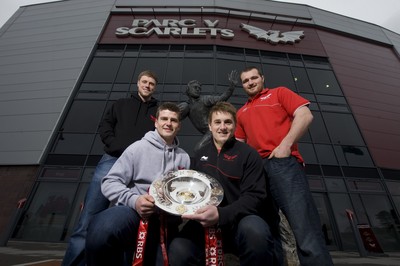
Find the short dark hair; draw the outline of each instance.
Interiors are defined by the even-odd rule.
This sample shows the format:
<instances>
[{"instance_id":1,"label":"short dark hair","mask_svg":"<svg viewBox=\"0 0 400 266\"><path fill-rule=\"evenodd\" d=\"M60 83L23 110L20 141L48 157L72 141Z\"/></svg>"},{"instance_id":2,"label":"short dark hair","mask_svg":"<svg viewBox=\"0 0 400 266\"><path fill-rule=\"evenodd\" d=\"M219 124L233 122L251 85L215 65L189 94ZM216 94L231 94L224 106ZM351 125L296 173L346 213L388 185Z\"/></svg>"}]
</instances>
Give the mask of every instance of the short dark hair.
<instances>
[{"instance_id":1,"label":"short dark hair","mask_svg":"<svg viewBox=\"0 0 400 266\"><path fill-rule=\"evenodd\" d=\"M235 126L237 121L236 118L236 109L231 103L227 102L218 102L213 106L212 106L209 112L208 121L210 125L212 121L212 115L217 112L225 112L231 114L234 120Z\"/></svg>"},{"instance_id":2,"label":"short dark hair","mask_svg":"<svg viewBox=\"0 0 400 266\"><path fill-rule=\"evenodd\" d=\"M142 71L138 76L138 81L140 80L142 76L145 76L153 78L155 80L156 84L158 83L158 79L156 74L153 72L149 70L144 70L146 71Z\"/></svg>"},{"instance_id":3,"label":"short dark hair","mask_svg":"<svg viewBox=\"0 0 400 266\"><path fill-rule=\"evenodd\" d=\"M174 112L178 114L178 118L180 122L181 112L181 111L177 104L170 102L164 102L158 106L156 114L156 118L160 118L159 117L160 112L164 110L168 110Z\"/></svg>"},{"instance_id":4,"label":"short dark hair","mask_svg":"<svg viewBox=\"0 0 400 266\"><path fill-rule=\"evenodd\" d=\"M261 71L258 67L252 66L248 66L250 67L247 67L241 71L240 76L245 72L248 72L254 69L256 69L259 75L262 77L263 75Z\"/></svg>"}]
</instances>

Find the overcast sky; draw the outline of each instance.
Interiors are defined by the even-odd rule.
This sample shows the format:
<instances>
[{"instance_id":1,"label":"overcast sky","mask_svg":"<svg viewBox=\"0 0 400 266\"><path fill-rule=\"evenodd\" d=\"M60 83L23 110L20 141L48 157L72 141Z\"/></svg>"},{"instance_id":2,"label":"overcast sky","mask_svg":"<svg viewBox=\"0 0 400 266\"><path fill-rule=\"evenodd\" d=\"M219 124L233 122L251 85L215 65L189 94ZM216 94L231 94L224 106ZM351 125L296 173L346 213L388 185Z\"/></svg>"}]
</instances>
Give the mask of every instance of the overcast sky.
<instances>
[{"instance_id":1,"label":"overcast sky","mask_svg":"<svg viewBox=\"0 0 400 266\"><path fill-rule=\"evenodd\" d=\"M286 2L306 4L318 8L340 14L372 23L383 27L398 33L400 34L400 0L281 0L281 2ZM20 6L48 2L52 2L55 0L0 0L0 27L4 24Z\"/></svg>"}]
</instances>

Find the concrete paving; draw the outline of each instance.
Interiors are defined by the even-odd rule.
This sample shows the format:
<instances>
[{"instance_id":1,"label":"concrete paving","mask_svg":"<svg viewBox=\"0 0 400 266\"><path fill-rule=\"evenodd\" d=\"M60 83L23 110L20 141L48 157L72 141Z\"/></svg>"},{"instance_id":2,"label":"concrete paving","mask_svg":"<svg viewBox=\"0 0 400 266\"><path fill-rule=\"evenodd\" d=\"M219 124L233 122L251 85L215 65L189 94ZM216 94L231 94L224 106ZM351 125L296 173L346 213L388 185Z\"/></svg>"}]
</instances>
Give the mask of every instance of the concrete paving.
<instances>
[{"instance_id":1,"label":"concrete paving","mask_svg":"<svg viewBox=\"0 0 400 266\"><path fill-rule=\"evenodd\" d=\"M7 246L0 247L0 266L60 266L62 258L64 255L67 244L65 243L54 243L32 242L8 241ZM358 252L331 251L331 253L335 266L346 266L350 265L365 266L400 266L400 252L388 252L382 256L374 256L370 255L366 257L360 257ZM237 263L226 263L227 266L232 266Z\"/></svg>"}]
</instances>

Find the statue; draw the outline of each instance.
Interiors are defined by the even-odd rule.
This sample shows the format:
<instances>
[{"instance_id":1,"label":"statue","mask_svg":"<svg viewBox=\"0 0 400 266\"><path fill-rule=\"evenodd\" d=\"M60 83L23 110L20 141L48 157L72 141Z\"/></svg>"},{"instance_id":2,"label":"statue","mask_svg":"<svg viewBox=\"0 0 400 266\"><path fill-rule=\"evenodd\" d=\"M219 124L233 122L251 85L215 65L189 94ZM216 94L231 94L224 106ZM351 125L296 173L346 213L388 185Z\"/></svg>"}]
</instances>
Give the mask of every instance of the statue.
<instances>
[{"instance_id":1,"label":"statue","mask_svg":"<svg viewBox=\"0 0 400 266\"><path fill-rule=\"evenodd\" d=\"M228 73L228 78L230 85L227 91L219 95L201 95L201 84L199 81L195 80L190 81L187 85L186 93L189 99L185 102L183 102L178 105L181 110L181 121L188 116L194 126L199 132L203 134L202 139L194 146L194 151L196 151L206 143L211 140L211 133L208 127L208 115L210 108L218 102L222 101L226 101L233 93L234 89L237 84L238 80L238 75L236 70L233 70L229 75Z\"/></svg>"}]
</instances>

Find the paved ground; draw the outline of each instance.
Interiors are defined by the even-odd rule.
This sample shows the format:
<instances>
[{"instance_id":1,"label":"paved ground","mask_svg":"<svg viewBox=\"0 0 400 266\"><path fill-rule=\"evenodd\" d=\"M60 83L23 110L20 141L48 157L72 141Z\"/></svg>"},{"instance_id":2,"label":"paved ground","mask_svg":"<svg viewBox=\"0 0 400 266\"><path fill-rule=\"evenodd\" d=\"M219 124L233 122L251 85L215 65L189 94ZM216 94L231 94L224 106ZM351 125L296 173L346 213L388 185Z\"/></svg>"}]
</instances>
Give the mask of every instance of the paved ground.
<instances>
[{"instance_id":1,"label":"paved ground","mask_svg":"<svg viewBox=\"0 0 400 266\"><path fill-rule=\"evenodd\" d=\"M60 266L62 257L63 257L65 251L66 245L65 243L45 243L31 242L9 241L6 247L0 247L0 266L31 266ZM332 251L331 253L335 266L347 266L351 265L364 266L400 266L400 252L388 252L383 256L374 256L360 257L357 252L352 252ZM237 265L235 263L227 263L227 266Z\"/></svg>"}]
</instances>

